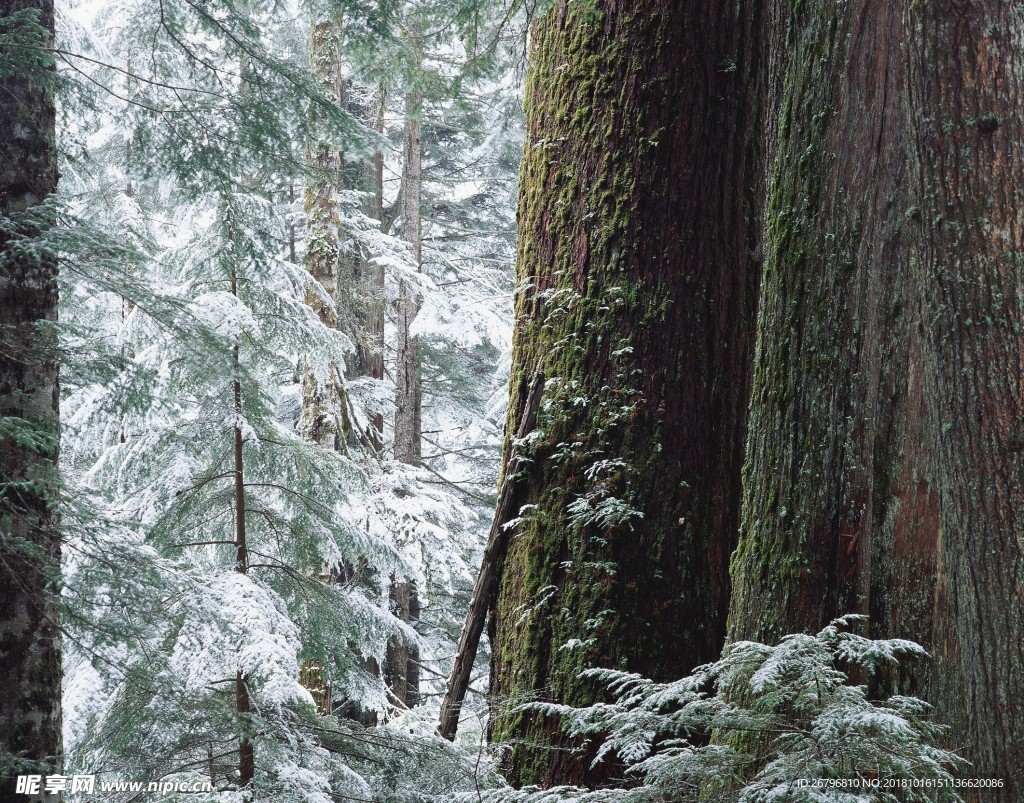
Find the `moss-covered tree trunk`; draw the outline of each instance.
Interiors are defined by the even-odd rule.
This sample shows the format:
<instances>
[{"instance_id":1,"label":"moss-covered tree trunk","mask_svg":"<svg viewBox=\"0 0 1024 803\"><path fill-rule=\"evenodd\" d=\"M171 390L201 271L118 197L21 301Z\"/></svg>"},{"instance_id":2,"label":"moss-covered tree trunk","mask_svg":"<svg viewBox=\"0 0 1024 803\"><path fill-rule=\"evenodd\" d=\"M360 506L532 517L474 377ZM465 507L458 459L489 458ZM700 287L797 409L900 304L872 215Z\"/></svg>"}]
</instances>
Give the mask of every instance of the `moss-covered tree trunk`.
<instances>
[{"instance_id":1,"label":"moss-covered tree trunk","mask_svg":"<svg viewBox=\"0 0 1024 803\"><path fill-rule=\"evenodd\" d=\"M1024 769L1024 707L1021 635L1024 622L1020 459L1021 323L1021 99L1024 58L1021 9L997 2L834 4L809 0L801 4L772 3L768 24L775 33L771 90L781 95L766 219L765 253L739 546L734 557L730 638L774 639L786 632L816 629L834 616L852 611L870 614L874 635L918 639L934 653L935 661L895 677L871 679L930 698L974 764L967 774L1002 778L1012 786L986 794L985 800L1019 800Z\"/></svg>"},{"instance_id":2,"label":"moss-covered tree trunk","mask_svg":"<svg viewBox=\"0 0 1024 803\"><path fill-rule=\"evenodd\" d=\"M338 293L338 278L341 250L339 235L340 219L337 196L341 174L341 145L332 134L325 111L314 106L309 110L314 135L306 150L306 175L304 193L304 208L306 219L306 268L326 293L325 297L312 287L307 291L306 303L312 307L327 326L334 328L339 326ZM343 103L343 81L341 70L342 21L339 15L322 19L313 25L310 37L310 69L324 95L339 104Z\"/></svg>"},{"instance_id":3,"label":"moss-covered tree trunk","mask_svg":"<svg viewBox=\"0 0 1024 803\"><path fill-rule=\"evenodd\" d=\"M866 10L865 2L841 5L813 0L793 11L786 1L771 4L768 25L775 33L771 92L782 96L773 129L774 155L765 219L764 262L744 486L741 542L733 560L734 590L730 623L731 638L775 639L788 632L817 628L837 615L854 610L871 613L877 630L916 638L931 619L931 589L905 594L934 573L937 501L928 471L923 419L921 310L908 264L907 225L914 212L908 184L905 66L901 53L904 9L897 3Z\"/></svg>"},{"instance_id":4,"label":"moss-covered tree trunk","mask_svg":"<svg viewBox=\"0 0 1024 803\"><path fill-rule=\"evenodd\" d=\"M60 537L54 504L58 447L58 380L56 336L53 327L57 311L57 259L53 251L39 243L52 219L39 208L56 187L55 111L44 61L28 48L5 50L0 44L0 62L14 71L6 76L0 99L0 690L0 798L15 799L13 774L59 772L61 745L61 646L57 615L59 588ZM51 47L54 21L52 0L0 0L0 20L43 48Z\"/></svg>"},{"instance_id":5,"label":"moss-covered tree trunk","mask_svg":"<svg viewBox=\"0 0 1024 803\"><path fill-rule=\"evenodd\" d=\"M307 173L304 200L306 219L306 267L327 293L329 299L321 297L311 290L306 299L326 324L345 333L353 343L353 350L346 361L345 377L374 376L374 365L380 354L380 344L376 342L367 274L374 274L349 222L356 213L365 212L377 217L376 192L370 159L346 153L350 144L341 141L336 126L325 111L314 104L309 111L314 135L306 150ZM351 81L344 77L344 19L341 11L335 11L313 24L310 39L310 65L312 73L324 95L367 126L373 125L379 112L372 104L364 106L350 96Z\"/></svg>"},{"instance_id":6,"label":"moss-covered tree trunk","mask_svg":"<svg viewBox=\"0 0 1024 803\"><path fill-rule=\"evenodd\" d=\"M523 448L532 459L522 479L522 508L491 608L493 739L510 742L503 766L513 784L605 783L619 771L613 760L591 769L588 757L542 747L549 743L566 748L553 717L509 711L527 698L586 704L595 690L577 676L588 665L619 667L661 679L673 678L718 655L724 636L728 600L727 563L735 540L756 274L753 236L759 187L755 134L756 4L646 2L559 2L536 24L527 93L528 135L521 177L519 274L509 432L514 432L535 367L548 377L536 432Z\"/></svg>"}]
</instances>

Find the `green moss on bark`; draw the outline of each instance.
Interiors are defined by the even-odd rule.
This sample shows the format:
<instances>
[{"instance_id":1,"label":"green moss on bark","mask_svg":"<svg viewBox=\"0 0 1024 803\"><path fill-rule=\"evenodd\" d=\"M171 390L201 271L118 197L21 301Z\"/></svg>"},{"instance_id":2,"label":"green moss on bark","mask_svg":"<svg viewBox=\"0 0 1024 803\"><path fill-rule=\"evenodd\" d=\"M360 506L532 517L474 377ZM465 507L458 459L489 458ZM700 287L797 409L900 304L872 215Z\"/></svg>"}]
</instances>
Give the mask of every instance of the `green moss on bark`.
<instances>
[{"instance_id":1,"label":"green moss on bark","mask_svg":"<svg viewBox=\"0 0 1024 803\"><path fill-rule=\"evenodd\" d=\"M549 379L523 482L527 506L515 530L491 613L492 687L497 702L491 737L509 745L504 768L513 784L604 783L617 771L613 760L591 769L587 757L543 746L567 747L551 718L510 709L525 699L591 703L597 691L577 676L588 665L614 666L668 679L718 655L724 635L728 560L738 515L738 483L754 293L752 195L756 115L753 106L752 6L685 11L673 3L595 4L558 3L535 28L533 60L527 91L529 133L521 177L519 273L523 288L517 298L510 432L522 403L523 381L538 365ZM739 68L720 73L714 66L727 56Z\"/></svg>"}]
</instances>

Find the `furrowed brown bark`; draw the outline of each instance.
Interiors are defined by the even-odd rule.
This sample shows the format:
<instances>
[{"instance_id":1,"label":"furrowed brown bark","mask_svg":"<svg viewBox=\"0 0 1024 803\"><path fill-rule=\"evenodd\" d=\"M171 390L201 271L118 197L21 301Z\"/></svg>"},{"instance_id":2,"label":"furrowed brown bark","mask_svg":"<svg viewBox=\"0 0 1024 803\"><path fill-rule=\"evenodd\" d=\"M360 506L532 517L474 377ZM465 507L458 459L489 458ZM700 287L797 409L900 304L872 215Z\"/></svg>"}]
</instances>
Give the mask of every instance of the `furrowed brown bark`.
<instances>
[{"instance_id":1,"label":"furrowed brown bark","mask_svg":"<svg viewBox=\"0 0 1024 803\"><path fill-rule=\"evenodd\" d=\"M519 274L510 417L509 434L524 411L524 374L539 364L548 381L523 483L521 520L512 534L489 622L492 647L493 740L509 743L502 766L512 784L606 783L620 771L614 760L590 767L591 756L570 752L554 718L509 709L528 698L586 705L599 692L578 675L588 665L619 667L661 679L675 678L718 655L724 638L728 588L727 567L738 519L739 481L756 272L751 255L759 184L756 163L757 3L559 2L538 22L533 35L533 61L527 86L528 134L521 176Z\"/></svg>"},{"instance_id":2,"label":"furrowed brown bark","mask_svg":"<svg viewBox=\"0 0 1024 803\"><path fill-rule=\"evenodd\" d=\"M772 84L780 96L773 175L766 212L765 258L746 463L740 544L734 557L729 637L771 640L785 633L818 628L835 616L851 611L869 613L873 636L914 638L933 652L934 662L869 680L880 689L910 691L935 703L938 718L953 727L950 739L973 763L965 775L1002 779L1005 786L982 793L983 801L1018 800L1024 788L1024 701L1019 680L1024 675L1020 455L1017 440L1022 378L1019 178L1022 166L1020 106L1024 76L1021 8L999 3L926 4L907 2L883 4L772 3L768 23L774 32Z\"/></svg>"},{"instance_id":3,"label":"furrowed brown bark","mask_svg":"<svg viewBox=\"0 0 1024 803\"><path fill-rule=\"evenodd\" d=\"M747 451L740 545L733 559L734 587L729 637L772 641L787 633L815 629L849 610L872 613L876 631L917 637L922 619L930 628L931 590L908 594L935 571L936 498L927 471L927 442L923 430L921 313L914 284L906 270L908 193L904 94L905 62L900 56L903 12L899 5L804 3L796 13L783 1L769 6L769 25L778 37L772 44L772 90L781 93L774 134L774 163L765 216L764 263Z\"/></svg>"},{"instance_id":4,"label":"furrowed brown bark","mask_svg":"<svg viewBox=\"0 0 1024 803\"><path fill-rule=\"evenodd\" d=\"M972 763L969 776L1005 779L1005 787L980 794L983 801L1018 801L1024 798L1024 462L1024 156L1024 7L990 0L977 0L961 4L915 4L909 10L908 42L910 130L914 131L910 185L921 213L912 219L913 243L909 263L923 284L921 304L926 348L925 395L931 426L932 470L938 495L939 573L935 599L945 623L933 645L941 683L935 701L941 714L955 726L954 737Z\"/></svg>"},{"instance_id":5,"label":"furrowed brown bark","mask_svg":"<svg viewBox=\"0 0 1024 803\"><path fill-rule=\"evenodd\" d=\"M53 328L57 315L57 256L40 242L53 220L38 208L56 189L58 179L55 140L55 112L47 65L37 64L6 78L0 97L0 422L0 690L0 774L4 797L15 798L15 774L59 772L61 748L61 641L57 618L60 558L59 520L55 510L59 403L57 344ZM52 47L54 13L52 0L0 0L0 17L9 18L25 12L38 12L34 19L40 47ZM0 50L0 59L9 65L34 55L30 49Z\"/></svg>"}]
</instances>

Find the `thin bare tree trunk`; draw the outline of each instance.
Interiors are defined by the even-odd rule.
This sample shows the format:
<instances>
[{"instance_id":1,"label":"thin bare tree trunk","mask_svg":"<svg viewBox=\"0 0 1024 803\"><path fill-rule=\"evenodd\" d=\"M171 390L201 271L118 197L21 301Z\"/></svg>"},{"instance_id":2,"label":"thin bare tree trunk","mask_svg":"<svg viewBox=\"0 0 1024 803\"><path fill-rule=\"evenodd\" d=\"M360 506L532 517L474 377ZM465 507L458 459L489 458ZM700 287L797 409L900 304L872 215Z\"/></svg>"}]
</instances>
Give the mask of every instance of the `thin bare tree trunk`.
<instances>
[{"instance_id":1,"label":"thin bare tree trunk","mask_svg":"<svg viewBox=\"0 0 1024 803\"><path fill-rule=\"evenodd\" d=\"M235 571L246 575L248 568L244 463L244 441L242 428L243 408L243 395L240 377L240 345L237 341L233 347L232 356L236 375L232 383L233 407L235 419L233 427L233 467L235 520ZM251 707L245 675L238 669L235 681L236 705L239 733L239 785L244 788L252 781L255 771L254 747L251 739ZM233 239L232 210L229 202L226 207L226 227L229 240ZM230 291L233 296L238 297L238 276L236 267L232 267Z\"/></svg>"},{"instance_id":2,"label":"thin bare tree trunk","mask_svg":"<svg viewBox=\"0 0 1024 803\"><path fill-rule=\"evenodd\" d=\"M525 409L514 439L510 440L503 462L501 491L480 568L456 651L455 659L440 710L438 734L449 740L454 739L484 626L511 534L505 526L518 512L516 443L521 442L534 428L544 385L544 376L539 372L534 375L526 400Z\"/></svg>"}]
</instances>

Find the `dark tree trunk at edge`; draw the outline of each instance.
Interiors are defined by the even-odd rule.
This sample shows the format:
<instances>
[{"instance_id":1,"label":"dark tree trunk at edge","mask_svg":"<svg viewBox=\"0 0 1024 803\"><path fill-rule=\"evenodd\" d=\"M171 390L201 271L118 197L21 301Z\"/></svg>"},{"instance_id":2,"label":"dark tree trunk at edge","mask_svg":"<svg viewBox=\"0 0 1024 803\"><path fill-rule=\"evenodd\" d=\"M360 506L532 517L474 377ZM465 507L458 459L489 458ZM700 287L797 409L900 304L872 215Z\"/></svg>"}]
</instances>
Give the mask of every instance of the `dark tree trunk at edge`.
<instances>
[{"instance_id":1,"label":"dark tree trunk at edge","mask_svg":"<svg viewBox=\"0 0 1024 803\"><path fill-rule=\"evenodd\" d=\"M55 111L44 66L26 68L26 77L8 77L0 94L0 376L0 416L4 421L0 440L0 699L0 773L4 796L14 797L10 758L18 762L13 774L59 772L61 747L61 642L57 619L60 552L59 524L54 506L58 449L58 372L56 335L52 327L57 315L57 256L36 242L53 222L37 209L56 188ZM53 7L51 0L0 0L0 19L28 10L37 10L42 47L52 47ZM0 51L0 61L34 58L30 49ZM41 71L33 81L31 70Z\"/></svg>"}]
</instances>

